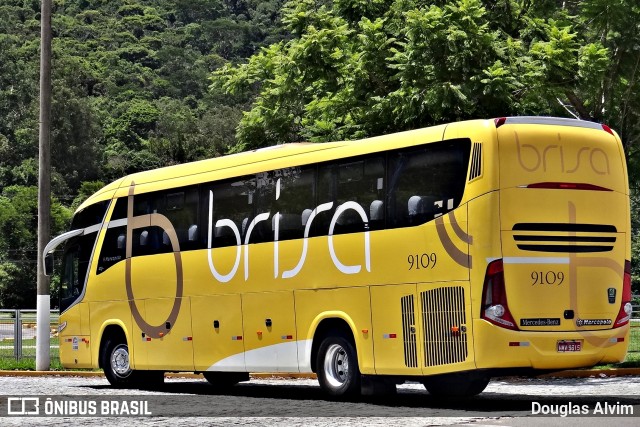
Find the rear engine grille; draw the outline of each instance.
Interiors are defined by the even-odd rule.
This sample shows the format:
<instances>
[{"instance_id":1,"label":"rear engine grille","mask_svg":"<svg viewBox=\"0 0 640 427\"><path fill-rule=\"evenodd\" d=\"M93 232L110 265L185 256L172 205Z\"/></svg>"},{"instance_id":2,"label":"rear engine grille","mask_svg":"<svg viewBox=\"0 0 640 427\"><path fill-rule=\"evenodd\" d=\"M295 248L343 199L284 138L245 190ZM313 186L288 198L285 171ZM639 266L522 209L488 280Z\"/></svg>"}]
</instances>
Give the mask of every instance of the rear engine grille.
<instances>
[{"instance_id":1,"label":"rear engine grille","mask_svg":"<svg viewBox=\"0 0 640 427\"><path fill-rule=\"evenodd\" d=\"M596 224L550 223L518 223L511 228L515 232L513 238L519 249L529 251L579 253L611 251L616 240L616 227L612 225Z\"/></svg>"},{"instance_id":2,"label":"rear engine grille","mask_svg":"<svg viewBox=\"0 0 640 427\"><path fill-rule=\"evenodd\" d=\"M410 367L418 367L417 356L417 348L415 330L414 295L409 295L401 298L402 321L403 329L404 352L405 362L405 366Z\"/></svg>"},{"instance_id":3,"label":"rear engine grille","mask_svg":"<svg viewBox=\"0 0 640 427\"><path fill-rule=\"evenodd\" d=\"M423 331L424 329L424 362L426 367L464 362L468 354L466 327L465 302L464 289L460 286L455 287L444 287L426 291L421 293Z\"/></svg>"}]
</instances>

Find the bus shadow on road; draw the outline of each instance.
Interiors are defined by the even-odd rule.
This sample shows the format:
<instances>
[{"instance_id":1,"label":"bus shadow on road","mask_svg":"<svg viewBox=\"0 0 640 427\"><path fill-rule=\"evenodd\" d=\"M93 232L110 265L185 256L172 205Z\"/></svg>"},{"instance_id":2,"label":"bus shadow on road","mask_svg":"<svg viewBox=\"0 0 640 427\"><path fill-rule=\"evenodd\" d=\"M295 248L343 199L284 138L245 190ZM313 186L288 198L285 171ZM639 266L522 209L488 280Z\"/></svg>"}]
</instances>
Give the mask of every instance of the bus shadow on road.
<instances>
[{"instance_id":1,"label":"bus shadow on road","mask_svg":"<svg viewBox=\"0 0 640 427\"><path fill-rule=\"evenodd\" d=\"M392 416L436 416L520 416L541 415L592 415L598 410L609 411L595 414L604 415L627 415L630 406L633 414L640 414L640 396L579 395L579 389L575 395L542 396L538 394L517 394L486 392L472 398L439 399L422 390L401 388L396 394L373 396L360 396L345 401L331 399L317 386L303 384L281 385L261 384L254 382L243 383L221 391L203 381L184 382L169 382L148 391L161 398L167 398L173 402L188 401L192 410L201 406L232 408L234 416L265 416L316 416L320 417L339 416L359 417ZM110 389L110 386L81 386L96 389ZM127 391L123 389L121 395L126 395Z\"/></svg>"}]
</instances>

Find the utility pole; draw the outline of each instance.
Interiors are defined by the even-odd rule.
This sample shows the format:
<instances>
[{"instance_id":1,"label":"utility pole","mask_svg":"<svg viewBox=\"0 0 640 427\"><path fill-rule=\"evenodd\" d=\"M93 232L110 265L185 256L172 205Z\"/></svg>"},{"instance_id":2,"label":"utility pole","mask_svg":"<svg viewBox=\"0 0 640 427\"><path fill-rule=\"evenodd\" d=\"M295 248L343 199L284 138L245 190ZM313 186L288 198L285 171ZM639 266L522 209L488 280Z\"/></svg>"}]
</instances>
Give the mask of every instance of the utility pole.
<instances>
[{"instance_id":1,"label":"utility pole","mask_svg":"<svg viewBox=\"0 0 640 427\"><path fill-rule=\"evenodd\" d=\"M37 321L36 344L36 370L42 371L50 369L50 300L49 279L44 273L44 259L43 252L50 236L50 206L51 202L50 173L50 134L51 112L51 41L52 37L51 22L51 0L41 0L41 46L40 69L40 101L39 124L39 154L38 199L38 221L37 288Z\"/></svg>"}]
</instances>

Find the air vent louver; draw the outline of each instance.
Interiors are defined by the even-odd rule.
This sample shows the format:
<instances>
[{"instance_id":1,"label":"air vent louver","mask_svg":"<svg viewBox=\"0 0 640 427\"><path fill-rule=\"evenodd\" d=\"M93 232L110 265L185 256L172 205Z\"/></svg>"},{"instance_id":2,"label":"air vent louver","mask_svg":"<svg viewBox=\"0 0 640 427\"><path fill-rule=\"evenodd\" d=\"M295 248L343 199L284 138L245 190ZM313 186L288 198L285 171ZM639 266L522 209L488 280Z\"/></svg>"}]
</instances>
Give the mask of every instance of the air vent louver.
<instances>
[{"instance_id":1,"label":"air vent louver","mask_svg":"<svg viewBox=\"0 0 640 427\"><path fill-rule=\"evenodd\" d=\"M427 291L421 293L423 330L424 330L424 361L426 367L464 362L468 356L464 288L460 286L454 287L443 287Z\"/></svg>"},{"instance_id":2,"label":"air vent louver","mask_svg":"<svg viewBox=\"0 0 640 427\"><path fill-rule=\"evenodd\" d=\"M469 175L469 181L474 180L482 175L482 143L473 143L472 155L471 164Z\"/></svg>"},{"instance_id":3,"label":"air vent louver","mask_svg":"<svg viewBox=\"0 0 640 427\"><path fill-rule=\"evenodd\" d=\"M401 298L402 321L403 329L404 352L405 362L405 366L410 367L418 367L417 356L417 349L415 329L414 297L412 294Z\"/></svg>"}]
</instances>

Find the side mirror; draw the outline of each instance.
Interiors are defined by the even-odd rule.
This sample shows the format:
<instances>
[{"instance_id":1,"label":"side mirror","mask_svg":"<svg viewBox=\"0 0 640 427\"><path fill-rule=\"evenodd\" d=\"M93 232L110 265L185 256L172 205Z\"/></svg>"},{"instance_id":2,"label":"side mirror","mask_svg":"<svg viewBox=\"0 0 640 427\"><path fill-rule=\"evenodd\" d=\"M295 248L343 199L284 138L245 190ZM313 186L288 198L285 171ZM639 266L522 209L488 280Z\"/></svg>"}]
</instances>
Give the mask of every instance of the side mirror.
<instances>
[{"instance_id":1,"label":"side mirror","mask_svg":"<svg viewBox=\"0 0 640 427\"><path fill-rule=\"evenodd\" d=\"M49 253L45 256L44 261L44 275L49 276L53 274L54 266L54 260L53 253Z\"/></svg>"}]
</instances>

